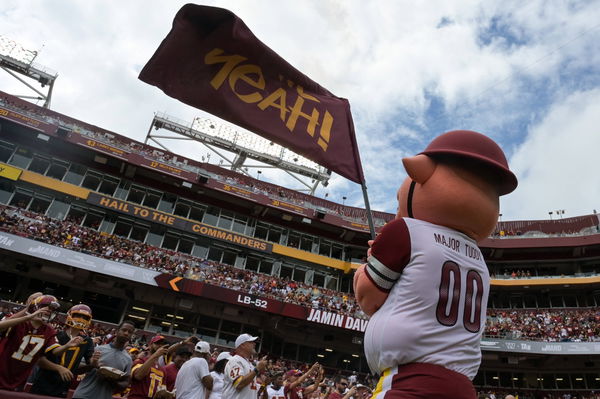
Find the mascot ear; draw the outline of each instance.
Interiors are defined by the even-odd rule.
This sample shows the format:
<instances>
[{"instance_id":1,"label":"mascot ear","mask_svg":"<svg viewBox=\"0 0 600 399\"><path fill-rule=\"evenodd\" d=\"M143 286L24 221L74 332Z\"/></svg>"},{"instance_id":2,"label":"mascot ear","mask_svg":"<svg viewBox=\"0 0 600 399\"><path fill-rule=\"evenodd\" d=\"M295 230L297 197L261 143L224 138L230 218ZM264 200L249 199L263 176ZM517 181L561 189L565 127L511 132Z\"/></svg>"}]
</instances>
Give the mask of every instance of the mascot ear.
<instances>
[{"instance_id":1,"label":"mascot ear","mask_svg":"<svg viewBox=\"0 0 600 399\"><path fill-rule=\"evenodd\" d=\"M421 154L413 157L403 158L402 161L405 169L410 178L416 182L422 185L431 177L434 172L436 168L436 162L428 156L423 154Z\"/></svg>"}]
</instances>

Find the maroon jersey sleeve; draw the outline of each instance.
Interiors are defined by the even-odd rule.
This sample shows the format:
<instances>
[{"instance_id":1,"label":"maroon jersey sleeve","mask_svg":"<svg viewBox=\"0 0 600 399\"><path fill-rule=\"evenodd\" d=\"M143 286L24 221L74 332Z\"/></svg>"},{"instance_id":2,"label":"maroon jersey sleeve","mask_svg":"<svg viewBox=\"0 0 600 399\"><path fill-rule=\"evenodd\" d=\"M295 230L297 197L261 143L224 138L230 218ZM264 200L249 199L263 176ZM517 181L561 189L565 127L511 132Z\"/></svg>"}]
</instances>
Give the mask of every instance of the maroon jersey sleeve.
<instances>
[{"instance_id":1,"label":"maroon jersey sleeve","mask_svg":"<svg viewBox=\"0 0 600 399\"><path fill-rule=\"evenodd\" d=\"M365 271L368 278L382 291L389 292L394 284L399 278L405 266L409 263L411 254L411 244L409 231L404 219L395 219L385 225L373 243L372 248Z\"/></svg>"}]
</instances>

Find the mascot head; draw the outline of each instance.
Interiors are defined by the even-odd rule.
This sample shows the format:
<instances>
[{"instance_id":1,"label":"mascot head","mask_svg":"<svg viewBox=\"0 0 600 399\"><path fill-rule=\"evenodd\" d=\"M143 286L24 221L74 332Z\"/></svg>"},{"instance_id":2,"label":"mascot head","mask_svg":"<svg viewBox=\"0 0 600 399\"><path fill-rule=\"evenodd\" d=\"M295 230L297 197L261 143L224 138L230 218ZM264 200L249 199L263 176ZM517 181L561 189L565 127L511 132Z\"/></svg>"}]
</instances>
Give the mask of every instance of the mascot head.
<instances>
[{"instance_id":1,"label":"mascot head","mask_svg":"<svg viewBox=\"0 0 600 399\"><path fill-rule=\"evenodd\" d=\"M398 191L398 217L411 217L455 229L478 241L486 237L494 230L499 214L499 196L512 192L517 187L517 180L514 174L509 170L506 158L501 148L492 140L486 136L472 131L460 130L445 133L434 139L424 151L413 157L402 159L408 176Z\"/></svg>"}]
</instances>

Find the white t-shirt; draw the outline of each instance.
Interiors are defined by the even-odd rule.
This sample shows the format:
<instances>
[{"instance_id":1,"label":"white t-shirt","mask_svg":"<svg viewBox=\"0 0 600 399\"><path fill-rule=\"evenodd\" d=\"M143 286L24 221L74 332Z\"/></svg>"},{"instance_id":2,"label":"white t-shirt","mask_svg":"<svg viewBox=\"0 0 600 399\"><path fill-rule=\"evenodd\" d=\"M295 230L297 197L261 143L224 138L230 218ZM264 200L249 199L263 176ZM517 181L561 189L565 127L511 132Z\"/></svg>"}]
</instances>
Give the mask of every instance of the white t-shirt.
<instances>
[{"instance_id":1,"label":"white t-shirt","mask_svg":"<svg viewBox=\"0 0 600 399\"><path fill-rule=\"evenodd\" d=\"M372 371L378 374L391 367L416 362L435 364L463 374L473 380L481 362L480 340L484 330L489 289L489 272L476 242L461 232L415 219L401 218L386 224L373 244L371 256L365 269L370 279L383 290L390 290L389 295L382 306L371 318L367 327L364 341L366 358Z\"/></svg>"},{"instance_id":2,"label":"white t-shirt","mask_svg":"<svg viewBox=\"0 0 600 399\"><path fill-rule=\"evenodd\" d=\"M267 386L266 391L267 389L268 399L285 399L284 387L283 385L277 390L274 389L272 384Z\"/></svg>"},{"instance_id":3,"label":"white t-shirt","mask_svg":"<svg viewBox=\"0 0 600 399\"><path fill-rule=\"evenodd\" d=\"M224 386L222 396L222 398L233 399L256 399L258 394L258 386L256 382L256 375L251 382L239 391L236 388L241 378L247 375L254 370L254 366L246 359L239 355L236 355L229 359L224 371Z\"/></svg>"},{"instance_id":4,"label":"white t-shirt","mask_svg":"<svg viewBox=\"0 0 600 399\"><path fill-rule=\"evenodd\" d=\"M208 363L204 358L194 357L183 364L178 373L175 384L176 392L176 399L205 399L205 388L202 382L203 377L210 375Z\"/></svg>"},{"instance_id":5,"label":"white t-shirt","mask_svg":"<svg viewBox=\"0 0 600 399\"><path fill-rule=\"evenodd\" d=\"M224 375L213 371L209 373L213 378L213 388L210 395L208 399L220 399L222 398L222 394L224 383Z\"/></svg>"}]
</instances>

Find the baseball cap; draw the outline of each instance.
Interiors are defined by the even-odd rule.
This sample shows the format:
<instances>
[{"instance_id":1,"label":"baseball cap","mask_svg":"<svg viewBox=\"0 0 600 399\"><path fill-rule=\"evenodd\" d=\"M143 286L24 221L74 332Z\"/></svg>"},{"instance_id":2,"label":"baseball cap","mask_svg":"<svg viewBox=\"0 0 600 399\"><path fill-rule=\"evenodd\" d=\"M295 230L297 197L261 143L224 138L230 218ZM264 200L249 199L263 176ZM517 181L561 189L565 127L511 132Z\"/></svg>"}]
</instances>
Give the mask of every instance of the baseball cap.
<instances>
[{"instance_id":1,"label":"baseball cap","mask_svg":"<svg viewBox=\"0 0 600 399\"><path fill-rule=\"evenodd\" d=\"M300 370L296 369L291 369L293 370L289 370L286 374L286 376L301 376L302 374L302 372Z\"/></svg>"},{"instance_id":2,"label":"baseball cap","mask_svg":"<svg viewBox=\"0 0 600 399\"><path fill-rule=\"evenodd\" d=\"M195 351L201 353L209 353L210 351L210 344L204 341L199 341L195 346Z\"/></svg>"},{"instance_id":3,"label":"baseball cap","mask_svg":"<svg viewBox=\"0 0 600 399\"><path fill-rule=\"evenodd\" d=\"M156 335L150 340L150 344L156 343L158 342L165 341L165 337L161 335Z\"/></svg>"},{"instance_id":4,"label":"baseball cap","mask_svg":"<svg viewBox=\"0 0 600 399\"><path fill-rule=\"evenodd\" d=\"M371 391L371 388L365 385L359 383L354 387L357 389L363 388L368 390Z\"/></svg>"},{"instance_id":5,"label":"baseball cap","mask_svg":"<svg viewBox=\"0 0 600 399\"><path fill-rule=\"evenodd\" d=\"M248 334L244 333L237 337L236 341L235 342L235 346L236 348L245 343L254 341L258 339L258 337L250 336L252 335Z\"/></svg>"},{"instance_id":6,"label":"baseball cap","mask_svg":"<svg viewBox=\"0 0 600 399\"><path fill-rule=\"evenodd\" d=\"M226 351L225 351L223 352L222 352L218 355L216 360L217 362L222 360L225 359L230 359L232 357L230 353Z\"/></svg>"},{"instance_id":7,"label":"baseball cap","mask_svg":"<svg viewBox=\"0 0 600 399\"><path fill-rule=\"evenodd\" d=\"M138 348L134 347L133 347L129 349L129 353L137 353L141 351Z\"/></svg>"}]
</instances>

